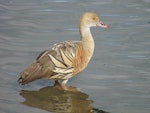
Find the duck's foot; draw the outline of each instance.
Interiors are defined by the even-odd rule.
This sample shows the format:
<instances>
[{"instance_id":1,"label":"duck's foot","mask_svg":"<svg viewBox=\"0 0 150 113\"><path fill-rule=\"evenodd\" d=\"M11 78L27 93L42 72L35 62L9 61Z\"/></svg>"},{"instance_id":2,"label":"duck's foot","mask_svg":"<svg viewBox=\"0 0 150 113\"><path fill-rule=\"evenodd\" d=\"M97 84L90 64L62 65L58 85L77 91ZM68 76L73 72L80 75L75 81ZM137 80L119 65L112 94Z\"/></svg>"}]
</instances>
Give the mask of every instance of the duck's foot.
<instances>
[{"instance_id":1,"label":"duck's foot","mask_svg":"<svg viewBox=\"0 0 150 113\"><path fill-rule=\"evenodd\" d=\"M55 80L54 87L55 87L59 89L67 90L68 89L66 85L65 86L66 82L67 81L64 81L60 84L58 80Z\"/></svg>"},{"instance_id":2,"label":"duck's foot","mask_svg":"<svg viewBox=\"0 0 150 113\"><path fill-rule=\"evenodd\" d=\"M68 80L63 80L61 84L60 84L58 80L55 80L54 87L56 87L58 89L67 91L76 92L82 91L80 89L72 86L66 86L66 84Z\"/></svg>"}]
</instances>

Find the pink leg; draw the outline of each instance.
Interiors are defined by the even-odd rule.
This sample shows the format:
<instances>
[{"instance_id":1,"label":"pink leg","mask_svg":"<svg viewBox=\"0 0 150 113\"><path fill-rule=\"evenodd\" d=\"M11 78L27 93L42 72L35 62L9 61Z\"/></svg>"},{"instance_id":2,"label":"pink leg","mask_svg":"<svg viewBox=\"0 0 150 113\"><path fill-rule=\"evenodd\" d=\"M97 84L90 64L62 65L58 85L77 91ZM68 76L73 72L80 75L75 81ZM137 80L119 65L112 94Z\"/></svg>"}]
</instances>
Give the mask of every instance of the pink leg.
<instances>
[{"instance_id":1,"label":"pink leg","mask_svg":"<svg viewBox=\"0 0 150 113\"><path fill-rule=\"evenodd\" d=\"M67 90L66 84L68 80L68 79L64 80L63 80L61 84L61 87L66 90Z\"/></svg>"}]
</instances>

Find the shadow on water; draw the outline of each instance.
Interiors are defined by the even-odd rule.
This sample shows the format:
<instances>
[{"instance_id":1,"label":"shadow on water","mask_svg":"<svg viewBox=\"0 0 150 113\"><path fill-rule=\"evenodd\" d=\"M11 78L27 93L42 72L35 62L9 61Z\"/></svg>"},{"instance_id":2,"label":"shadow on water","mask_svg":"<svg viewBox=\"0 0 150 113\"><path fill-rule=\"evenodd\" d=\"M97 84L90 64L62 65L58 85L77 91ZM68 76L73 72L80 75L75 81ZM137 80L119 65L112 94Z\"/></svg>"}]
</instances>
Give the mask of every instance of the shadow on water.
<instances>
[{"instance_id":1,"label":"shadow on water","mask_svg":"<svg viewBox=\"0 0 150 113\"><path fill-rule=\"evenodd\" d=\"M24 99L25 97L25 101L23 102L22 103L28 106L29 106L45 110L50 112L59 113L109 113L102 110L100 110L96 108L92 108L91 104L94 102L92 100L88 100L88 95L82 92L76 92L60 90L60 89L50 86L48 87L41 88L39 91L34 91L22 90L20 93L20 94Z\"/></svg>"}]
</instances>

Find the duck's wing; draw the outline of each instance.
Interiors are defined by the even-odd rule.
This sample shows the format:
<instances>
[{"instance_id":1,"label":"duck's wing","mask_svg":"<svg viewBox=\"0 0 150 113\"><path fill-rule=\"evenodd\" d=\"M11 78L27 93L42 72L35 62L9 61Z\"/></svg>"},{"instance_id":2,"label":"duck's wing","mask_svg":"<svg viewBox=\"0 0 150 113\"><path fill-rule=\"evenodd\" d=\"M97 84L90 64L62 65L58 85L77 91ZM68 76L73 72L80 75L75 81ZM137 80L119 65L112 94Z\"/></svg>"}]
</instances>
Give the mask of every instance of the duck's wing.
<instances>
[{"instance_id":1,"label":"duck's wing","mask_svg":"<svg viewBox=\"0 0 150 113\"><path fill-rule=\"evenodd\" d=\"M79 41L64 41L64 42L57 44L56 44L51 48L47 50L46 50L39 55L34 62L27 67L21 74L20 72L20 77L18 81L21 84L25 84L34 80L42 78L57 79L55 80L60 79L64 80L72 77L78 71L80 71L80 66L78 65L82 65L83 54L82 50L83 51L82 43Z\"/></svg>"},{"instance_id":2,"label":"duck's wing","mask_svg":"<svg viewBox=\"0 0 150 113\"><path fill-rule=\"evenodd\" d=\"M73 73L74 69L73 65L73 61L76 55L77 49L77 45L78 47L79 42L69 41L64 41L64 42L57 44L55 44L52 48L47 50L40 55L37 59L37 61L41 63L42 65L43 63L43 69L47 68L44 66L49 65L51 65L51 69L50 69L52 73L51 75L47 75L46 77L48 77L50 79L65 79L70 78Z\"/></svg>"}]
</instances>

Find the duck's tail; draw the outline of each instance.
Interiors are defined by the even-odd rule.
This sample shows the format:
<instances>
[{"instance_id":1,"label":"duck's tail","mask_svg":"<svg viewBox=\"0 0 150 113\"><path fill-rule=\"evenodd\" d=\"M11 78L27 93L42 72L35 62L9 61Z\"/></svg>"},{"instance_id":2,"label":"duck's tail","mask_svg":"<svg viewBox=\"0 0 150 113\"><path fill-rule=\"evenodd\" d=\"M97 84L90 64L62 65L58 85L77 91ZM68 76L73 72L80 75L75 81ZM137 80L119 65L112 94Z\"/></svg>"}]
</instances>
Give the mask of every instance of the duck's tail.
<instances>
[{"instance_id":1,"label":"duck's tail","mask_svg":"<svg viewBox=\"0 0 150 113\"><path fill-rule=\"evenodd\" d=\"M40 78L40 75L39 75L41 71L42 67L38 62L35 61L27 67L24 71L19 74L19 76L18 83L22 85L24 85L35 80Z\"/></svg>"}]
</instances>

